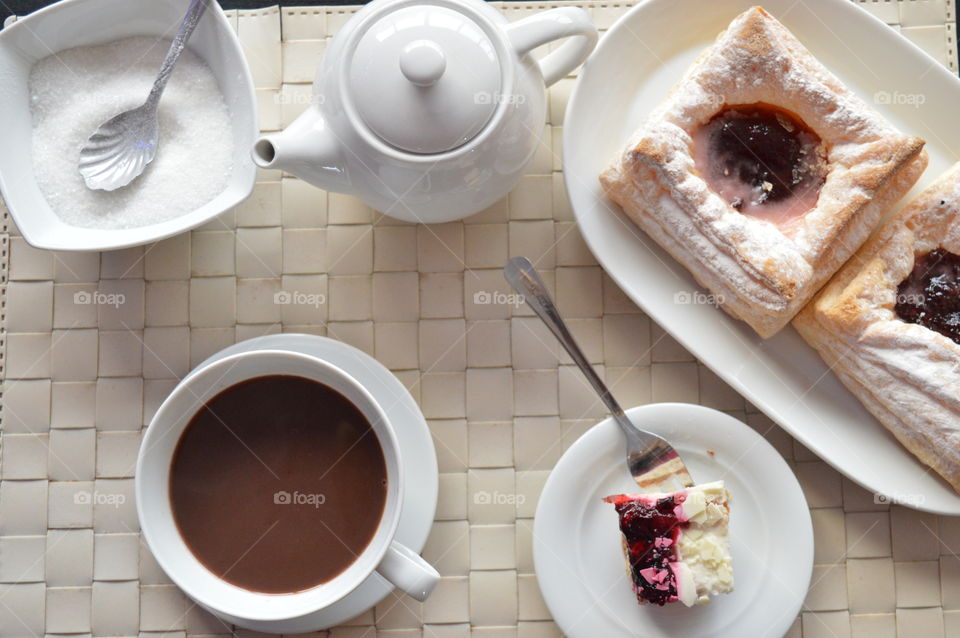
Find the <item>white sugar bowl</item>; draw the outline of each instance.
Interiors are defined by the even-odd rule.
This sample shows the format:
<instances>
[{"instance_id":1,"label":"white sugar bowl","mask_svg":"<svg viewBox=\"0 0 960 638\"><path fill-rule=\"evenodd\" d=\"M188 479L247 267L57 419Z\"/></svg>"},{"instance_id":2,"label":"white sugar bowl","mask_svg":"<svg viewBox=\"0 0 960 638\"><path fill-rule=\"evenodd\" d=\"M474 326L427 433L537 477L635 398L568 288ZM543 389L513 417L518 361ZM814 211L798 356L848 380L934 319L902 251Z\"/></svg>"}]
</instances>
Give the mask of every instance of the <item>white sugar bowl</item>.
<instances>
[{"instance_id":1,"label":"white sugar bowl","mask_svg":"<svg viewBox=\"0 0 960 638\"><path fill-rule=\"evenodd\" d=\"M510 23L502 13L481 0L375 0L356 13L332 40L315 78L312 105L284 131L259 137L253 148L254 161L261 167L284 170L324 189L355 195L377 210L402 220L425 223L451 221L485 209L515 186L536 149L545 124L546 89L585 61L599 37L586 12L576 7L555 8ZM570 38L537 62L529 51L554 40Z\"/></svg>"}]
</instances>

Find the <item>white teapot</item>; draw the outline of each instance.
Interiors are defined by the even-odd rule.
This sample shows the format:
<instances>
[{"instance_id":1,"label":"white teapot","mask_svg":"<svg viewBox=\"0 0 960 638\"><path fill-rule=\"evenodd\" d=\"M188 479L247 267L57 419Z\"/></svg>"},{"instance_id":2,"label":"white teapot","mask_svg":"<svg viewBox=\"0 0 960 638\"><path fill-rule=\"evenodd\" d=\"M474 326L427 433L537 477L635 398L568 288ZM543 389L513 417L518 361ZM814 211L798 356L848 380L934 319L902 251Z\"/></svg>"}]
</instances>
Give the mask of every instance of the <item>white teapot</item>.
<instances>
[{"instance_id":1,"label":"white teapot","mask_svg":"<svg viewBox=\"0 0 960 638\"><path fill-rule=\"evenodd\" d=\"M599 37L586 12L573 6L553 9L510 23L501 12L479 0L375 0L357 12L330 42L315 81L311 106L284 131L263 136L254 143L253 158L259 167L284 170L324 189L355 195L377 210L403 220L428 223L450 221L487 208L514 187L537 148L545 123L546 89L585 61ZM538 62L528 52L542 44L573 36Z\"/></svg>"}]
</instances>

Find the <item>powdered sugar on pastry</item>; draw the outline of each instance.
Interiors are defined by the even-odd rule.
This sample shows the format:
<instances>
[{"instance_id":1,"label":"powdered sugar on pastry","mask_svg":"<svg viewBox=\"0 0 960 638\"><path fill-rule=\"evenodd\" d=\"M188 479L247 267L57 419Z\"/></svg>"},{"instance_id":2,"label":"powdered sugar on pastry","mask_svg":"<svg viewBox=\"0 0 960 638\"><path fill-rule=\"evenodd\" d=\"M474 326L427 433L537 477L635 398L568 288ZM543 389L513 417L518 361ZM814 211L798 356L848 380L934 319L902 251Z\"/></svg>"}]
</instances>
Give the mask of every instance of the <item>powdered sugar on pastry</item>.
<instances>
[{"instance_id":1,"label":"powdered sugar on pastry","mask_svg":"<svg viewBox=\"0 0 960 638\"><path fill-rule=\"evenodd\" d=\"M842 381L903 445L960 491L960 343L918 323L907 323L897 316L898 286L911 276L920 259L937 249L960 256L960 164L956 165L918 196L868 242L794 320L794 326L809 343L816 348Z\"/></svg>"},{"instance_id":2,"label":"powdered sugar on pastry","mask_svg":"<svg viewBox=\"0 0 960 638\"><path fill-rule=\"evenodd\" d=\"M885 210L912 186L927 163L922 140L901 134L845 87L805 49L787 29L759 7L739 15L711 48L704 52L599 179L607 193L633 221L667 249L703 285L714 292L727 312L748 322L763 337L771 336L790 320L811 296L867 238ZM766 104L793 114L820 139L827 169L814 206L787 225L740 212L710 187L694 161L695 138L699 130L727 106Z\"/></svg>"}]
</instances>

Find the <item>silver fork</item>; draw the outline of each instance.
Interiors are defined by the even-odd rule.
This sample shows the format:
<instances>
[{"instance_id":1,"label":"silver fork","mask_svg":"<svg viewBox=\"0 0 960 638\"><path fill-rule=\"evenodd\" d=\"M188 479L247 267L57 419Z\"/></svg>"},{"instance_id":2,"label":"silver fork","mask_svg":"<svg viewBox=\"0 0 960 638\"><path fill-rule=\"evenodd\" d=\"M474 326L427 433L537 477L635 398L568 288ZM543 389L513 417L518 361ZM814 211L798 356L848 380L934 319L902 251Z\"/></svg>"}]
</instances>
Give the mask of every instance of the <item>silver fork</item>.
<instances>
[{"instance_id":1,"label":"silver fork","mask_svg":"<svg viewBox=\"0 0 960 638\"><path fill-rule=\"evenodd\" d=\"M626 437L627 463L629 471L638 486L645 492L670 492L692 486L694 482L679 455L667 441L657 435L638 428L631 422L609 390L585 357L560 315L543 282L530 260L525 257L517 257L509 260L504 269L504 275L507 281L523 298L559 341L586 377L608 409Z\"/></svg>"}]
</instances>

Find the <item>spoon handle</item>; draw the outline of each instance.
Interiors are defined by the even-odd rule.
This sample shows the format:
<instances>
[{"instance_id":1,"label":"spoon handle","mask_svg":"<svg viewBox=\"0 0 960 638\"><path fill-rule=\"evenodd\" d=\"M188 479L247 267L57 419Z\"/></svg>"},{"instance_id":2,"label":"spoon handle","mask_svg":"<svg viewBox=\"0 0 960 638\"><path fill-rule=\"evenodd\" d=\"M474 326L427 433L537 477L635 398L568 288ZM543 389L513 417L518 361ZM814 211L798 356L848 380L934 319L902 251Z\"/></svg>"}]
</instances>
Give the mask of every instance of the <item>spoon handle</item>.
<instances>
[{"instance_id":1,"label":"spoon handle","mask_svg":"<svg viewBox=\"0 0 960 638\"><path fill-rule=\"evenodd\" d=\"M551 331L587 378L615 419L622 426L630 423L620 406L607 387L594 370L573 337L550 296L542 280L530 260L525 257L516 257L509 260L504 269L504 276L513 288L524 297L526 302ZM629 424L630 431L635 429Z\"/></svg>"},{"instance_id":2,"label":"spoon handle","mask_svg":"<svg viewBox=\"0 0 960 638\"><path fill-rule=\"evenodd\" d=\"M209 0L191 0L191 3L184 17L172 42L148 97L146 102L155 106L157 104L178 59L184 49L189 38L206 10Z\"/></svg>"}]
</instances>

